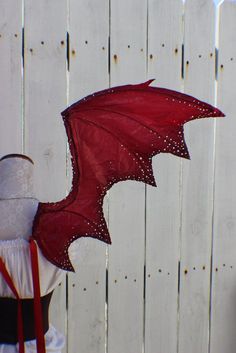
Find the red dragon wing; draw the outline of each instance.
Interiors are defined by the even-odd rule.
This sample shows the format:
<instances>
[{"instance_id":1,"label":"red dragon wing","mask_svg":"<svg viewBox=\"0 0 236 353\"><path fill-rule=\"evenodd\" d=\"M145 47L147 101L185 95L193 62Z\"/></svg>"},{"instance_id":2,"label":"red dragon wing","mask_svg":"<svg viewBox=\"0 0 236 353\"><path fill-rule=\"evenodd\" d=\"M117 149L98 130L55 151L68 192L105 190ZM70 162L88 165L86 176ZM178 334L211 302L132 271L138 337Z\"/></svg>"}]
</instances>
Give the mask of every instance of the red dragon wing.
<instances>
[{"instance_id":1,"label":"red dragon wing","mask_svg":"<svg viewBox=\"0 0 236 353\"><path fill-rule=\"evenodd\" d=\"M107 243L111 243L102 208L103 200L107 190L116 182L127 180L137 180L155 186L155 182L152 169L152 157L160 152L170 153L185 158L190 158L184 139L183 126L185 122L200 118L225 116L222 112L214 107L191 96L174 91L150 86L151 80L141 84L120 86L97 92L77 102L62 112L63 119L68 137L72 159L73 175L72 188L68 196L61 201L54 203L40 203L33 225L33 235L46 258L57 266L67 270L74 270L68 255L68 247L76 239L80 237L94 237Z\"/></svg>"}]
</instances>

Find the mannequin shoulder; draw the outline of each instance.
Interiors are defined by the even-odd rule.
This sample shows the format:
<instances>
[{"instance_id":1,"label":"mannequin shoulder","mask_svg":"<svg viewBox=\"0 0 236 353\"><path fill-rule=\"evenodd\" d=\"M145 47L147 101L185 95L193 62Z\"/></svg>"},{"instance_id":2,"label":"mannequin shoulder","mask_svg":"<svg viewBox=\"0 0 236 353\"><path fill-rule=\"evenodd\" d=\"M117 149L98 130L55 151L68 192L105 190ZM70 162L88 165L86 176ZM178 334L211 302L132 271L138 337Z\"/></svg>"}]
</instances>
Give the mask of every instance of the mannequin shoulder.
<instances>
[{"instance_id":1,"label":"mannequin shoulder","mask_svg":"<svg viewBox=\"0 0 236 353\"><path fill-rule=\"evenodd\" d=\"M0 200L0 239L6 239L23 238L27 239L31 234L33 221L38 208L39 200L32 198L21 198L23 199L18 199Z\"/></svg>"},{"instance_id":2,"label":"mannequin shoulder","mask_svg":"<svg viewBox=\"0 0 236 353\"><path fill-rule=\"evenodd\" d=\"M14 212L19 213L20 211L25 212L25 211L28 212L30 211L31 213L35 211L36 214L39 202L40 201L35 198L17 198L15 199L10 199L0 200L0 211L3 212Z\"/></svg>"}]
</instances>

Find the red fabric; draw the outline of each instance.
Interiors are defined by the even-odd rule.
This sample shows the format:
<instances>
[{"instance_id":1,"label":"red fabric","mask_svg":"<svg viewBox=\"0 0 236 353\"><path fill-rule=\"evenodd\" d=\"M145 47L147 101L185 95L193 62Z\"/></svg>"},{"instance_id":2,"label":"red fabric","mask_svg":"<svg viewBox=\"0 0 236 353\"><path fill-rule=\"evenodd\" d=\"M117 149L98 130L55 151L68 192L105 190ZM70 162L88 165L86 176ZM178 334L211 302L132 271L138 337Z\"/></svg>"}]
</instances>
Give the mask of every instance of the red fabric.
<instances>
[{"instance_id":1,"label":"red fabric","mask_svg":"<svg viewBox=\"0 0 236 353\"><path fill-rule=\"evenodd\" d=\"M38 260L37 247L34 240L30 238L30 247L32 274L33 281L34 295L34 311L35 329L36 337L37 353L46 353L45 346L45 340L43 331L43 327L42 310L40 296L40 286L39 275Z\"/></svg>"},{"instance_id":2,"label":"red fabric","mask_svg":"<svg viewBox=\"0 0 236 353\"><path fill-rule=\"evenodd\" d=\"M17 300L18 304L17 321L18 325L17 329L18 329L19 352L20 353L24 353L25 351L24 343L23 324L22 310L22 306L18 292L9 274L3 261L1 257L0 258L0 271L2 274L7 284L8 285L15 296Z\"/></svg>"},{"instance_id":3,"label":"red fabric","mask_svg":"<svg viewBox=\"0 0 236 353\"><path fill-rule=\"evenodd\" d=\"M83 99L66 109L62 114L69 142L72 157L73 175L72 189L68 196L62 201L54 203L40 203L33 225L33 235L46 258L59 267L69 270L73 270L68 254L68 247L76 238L89 236L110 243L111 241L102 210L103 199L106 192L116 182L129 179L141 181L154 186L156 186L152 170L152 157L160 152L169 153L185 158L189 158L188 151L184 140L183 125L188 121L198 118L224 116L224 114L213 106L182 93L162 88L150 87L151 80L142 84L121 86L98 92Z\"/></svg>"}]
</instances>

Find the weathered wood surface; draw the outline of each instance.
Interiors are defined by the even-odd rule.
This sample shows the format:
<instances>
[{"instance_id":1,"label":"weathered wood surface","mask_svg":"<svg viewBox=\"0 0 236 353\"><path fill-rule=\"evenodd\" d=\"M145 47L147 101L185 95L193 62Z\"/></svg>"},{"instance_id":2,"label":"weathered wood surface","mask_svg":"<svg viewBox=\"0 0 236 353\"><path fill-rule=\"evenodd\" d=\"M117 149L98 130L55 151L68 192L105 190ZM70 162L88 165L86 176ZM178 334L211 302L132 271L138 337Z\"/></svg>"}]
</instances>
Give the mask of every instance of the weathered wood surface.
<instances>
[{"instance_id":1,"label":"weathered wood surface","mask_svg":"<svg viewBox=\"0 0 236 353\"><path fill-rule=\"evenodd\" d=\"M171 155L159 154L153 161L154 172L157 183L157 188L147 187L146 212L146 238L145 313L145 326L144 345L146 353L160 353L167 352L172 353L176 352L178 336L177 328L178 320L178 270L180 239L181 183L181 160ZM183 6L182 1L170 0L171 1L154 0L149 2L148 15L148 78L156 78L153 85L174 89L180 91L182 87L182 79L181 75L183 32L182 20Z\"/></svg>"},{"instance_id":2,"label":"weathered wood surface","mask_svg":"<svg viewBox=\"0 0 236 353\"><path fill-rule=\"evenodd\" d=\"M209 316L210 304L211 270L213 199L214 171L214 121L209 119L201 120L188 123L185 128L185 135L191 158L191 162L183 159L181 233L181 243L180 252L181 256L180 277L179 320L179 352L184 353L190 352L195 353L208 352L210 320ZM185 4L184 27L184 92L197 97L214 105L215 83L215 6L212 0L202 1L186 0Z\"/></svg>"},{"instance_id":3,"label":"weathered wood surface","mask_svg":"<svg viewBox=\"0 0 236 353\"><path fill-rule=\"evenodd\" d=\"M218 70L218 104L226 114L226 118L218 120L216 126L216 147L214 209L214 215L213 232L214 236L213 249L212 280L211 325L210 353L232 353L235 351L236 339L234 332L236 324L236 313L235 302L236 290L235 285L236 271L235 273L236 265L235 251L236 247L235 226L236 216L235 212L236 208L235 176L236 166L235 152L236 110L235 92L236 86L236 43L235 39L236 23L236 1L226 1L220 6L219 19L219 47Z\"/></svg>"},{"instance_id":4,"label":"weathered wood surface","mask_svg":"<svg viewBox=\"0 0 236 353\"><path fill-rule=\"evenodd\" d=\"M87 239L81 238L75 244L71 246L77 254L77 259L75 263L76 274L70 274L68 284L68 352L75 353L101 353L105 351L106 337L106 314L105 310L106 300L106 245L94 239ZM70 36L69 47L69 79L68 83L69 95L69 104L96 90L108 88L109 84L108 63L109 16L108 0L75 0L70 2L69 13L69 32Z\"/></svg>"},{"instance_id":5,"label":"weathered wood surface","mask_svg":"<svg viewBox=\"0 0 236 353\"><path fill-rule=\"evenodd\" d=\"M226 114L228 118L215 121L203 120L190 123L185 127L186 138L192 160L187 161L163 154L154 158L153 163L158 189L147 187L137 182L128 182L115 185L106 197L104 209L108 221L113 243L109 248L97 241L80 239L71 249L79 255L75 265L77 273L68 276L55 293L51 308L51 320L67 337L64 352L71 353L154 353L235 353L235 312L234 308L235 278L235 208L234 176L236 169L234 154L235 140L234 132L236 60L235 45L236 1L226 0L220 5L218 18L213 0L148 0L59 0L34 2L30 0L20 1L4 0L0 5L0 129L1 155L16 152L29 154L35 162L37 196L41 201L58 200L65 196L71 186L71 170L66 136L60 113L68 105L94 91L116 85L141 82L149 78L156 78L154 85L182 91L219 106ZM215 49L218 44L218 62Z\"/></svg>"},{"instance_id":6,"label":"weathered wood surface","mask_svg":"<svg viewBox=\"0 0 236 353\"><path fill-rule=\"evenodd\" d=\"M143 280L144 270L145 219L145 185L130 181L125 183L119 183L112 188L109 194L109 226L112 238L112 244L109 248L108 261L108 353L130 352L141 353L143 345L143 319L144 301L143 296L144 284ZM111 0L111 20L110 39L111 43L110 54L110 79L112 87L129 82L136 83L146 80L146 63L147 1L141 0L125 0L119 1Z\"/></svg>"},{"instance_id":7,"label":"weathered wood surface","mask_svg":"<svg viewBox=\"0 0 236 353\"><path fill-rule=\"evenodd\" d=\"M66 93L67 89L66 70L66 29L67 25L66 4L62 1L49 1L45 0L35 3L31 0L25 0L24 5L24 68L23 72L24 84L24 93L22 98L24 105L24 118L23 122L24 134L24 152L34 160L35 186L37 198L41 201L50 201L59 200L65 197L66 193L66 135L60 113L64 108L66 104ZM62 332L66 335L66 284L64 281L56 290L53 296L50 313L51 322ZM57 14L55 17L55 8ZM65 346L64 352L67 351Z\"/></svg>"}]
</instances>

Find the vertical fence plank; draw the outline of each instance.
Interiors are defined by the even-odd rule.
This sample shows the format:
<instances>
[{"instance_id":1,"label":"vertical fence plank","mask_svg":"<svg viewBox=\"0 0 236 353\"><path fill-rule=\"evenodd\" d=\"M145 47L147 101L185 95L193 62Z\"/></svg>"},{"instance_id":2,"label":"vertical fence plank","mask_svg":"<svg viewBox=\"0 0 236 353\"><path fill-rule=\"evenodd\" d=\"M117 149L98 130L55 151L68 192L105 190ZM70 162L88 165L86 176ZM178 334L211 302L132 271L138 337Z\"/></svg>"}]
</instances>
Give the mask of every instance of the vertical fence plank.
<instances>
[{"instance_id":1,"label":"vertical fence plank","mask_svg":"<svg viewBox=\"0 0 236 353\"><path fill-rule=\"evenodd\" d=\"M105 310L106 288L106 245L98 240L81 238L77 241L71 247L77 259L75 262L76 274L69 275L68 290L68 353L100 353L105 352L106 336L106 319ZM109 4L108 0L71 0L69 12L70 54L69 100L71 104L84 96L97 90L109 87L108 60L109 15Z\"/></svg>"},{"instance_id":2,"label":"vertical fence plank","mask_svg":"<svg viewBox=\"0 0 236 353\"><path fill-rule=\"evenodd\" d=\"M146 230L146 292L145 339L145 353L176 353L177 342L178 282L179 240L180 216L180 159L172 155L160 154L153 162L153 166L158 188L147 187ZM166 1L158 0L149 1L148 14L148 78L156 78L155 85L181 91L181 76L183 29L182 22L183 4L182 0L170 0Z\"/></svg>"},{"instance_id":3,"label":"vertical fence plank","mask_svg":"<svg viewBox=\"0 0 236 353\"><path fill-rule=\"evenodd\" d=\"M236 259L235 255L236 243L235 231L236 217L236 197L235 184L236 162L234 145L235 143L236 119L235 121L236 107L235 95L236 87L236 44L235 40L236 26L236 1L225 1L220 7L219 46L218 71L218 105L226 115L225 119L217 121L216 132L216 160L215 183L214 216L213 268L212 307L211 311L212 315L210 353L231 353L235 352L236 342L235 330L236 322L236 311L235 306L236 284Z\"/></svg>"},{"instance_id":4,"label":"vertical fence plank","mask_svg":"<svg viewBox=\"0 0 236 353\"><path fill-rule=\"evenodd\" d=\"M108 87L109 79L108 71L109 17L109 0L91 0L87 1L83 0L70 0L69 5L69 22L70 44L70 69L69 92L69 97L70 103L72 103L80 98L89 94L93 91L96 91Z\"/></svg>"},{"instance_id":5,"label":"vertical fence plank","mask_svg":"<svg viewBox=\"0 0 236 353\"><path fill-rule=\"evenodd\" d=\"M66 33L66 18L67 13L65 1L49 1L44 0L37 4L30 0L26 0L25 3L25 148L35 161L36 179L36 183L39 199L45 201L59 200L65 196L66 162L66 136L64 127L60 113L66 106L66 57L65 53Z\"/></svg>"},{"instance_id":6,"label":"vertical fence plank","mask_svg":"<svg viewBox=\"0 0 236 353\"><path fill-rule=\"evenodd\" d=\"M214 120L201 120L188 124L185 129L186 133L186 138L192 161L183 161L183 191L182 214L181 255L180 280L179 342L179 352L184 353L190 352L195 353L207 353L209 341L209 322L210 288L212 232L212 212L214 157ZM214 55L215 47L214 37L215 25L215 8L213 0L186 0L185 5L184 75L184 88L185 92L203 100L214 104L214 93L215 71Z\"/></svg>"},{"instance_id":7,"label":"vertical fence plank","mask_svg":"<svg viewBox=\"0 0 236 353\"><path fill-rule=\"evenodd\" d=\"M0 112L1 116L0 123L0 131L1 135L0 142L0 156L10 153L22 153L22 103L21 99L22 95L22 15L22 1L6 1L8 0L0 2L0 75L1 79L0 88Z\"/></svg>"},{"instance_id":8,"label":"vertical fence plank","mask_svg":"<svg viewBox=\"0 0 236 353\"><path fill-rule=\"evenodd\" d=\"M143 339L143 288L145 223L144 219L145 211L145 188L143 184L131 181L114 185L109 195L109 226L113 243L109 249L108 274L108 353L142 353ZM146 51L147 21L147 0L123 0L119 1L111 0L111 86L127 83L136 83L146 80Z\"/></svg>"},{"instance_id":9,"label":"vertical fence plank","mask_svg":"<svg viewBox=\"0 0 236 353\"><path fill-rule=\"evenodd\" d=\"M45 0L39 2L35 2L31 0L25 0L25 49L24 53L25 65L24 75L25 85L25 152L32 157L35 162L35 170L37 198L41 201L49 201L58 200L66 196L66 135L60 113L66 106L66 25L67 12L66 2L54 0L49 2ZM55 291L53 301L51 307L51 321L60 330L65 333L66 302L65 283Z\"/></svg>"}]
</instances>

